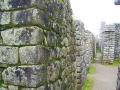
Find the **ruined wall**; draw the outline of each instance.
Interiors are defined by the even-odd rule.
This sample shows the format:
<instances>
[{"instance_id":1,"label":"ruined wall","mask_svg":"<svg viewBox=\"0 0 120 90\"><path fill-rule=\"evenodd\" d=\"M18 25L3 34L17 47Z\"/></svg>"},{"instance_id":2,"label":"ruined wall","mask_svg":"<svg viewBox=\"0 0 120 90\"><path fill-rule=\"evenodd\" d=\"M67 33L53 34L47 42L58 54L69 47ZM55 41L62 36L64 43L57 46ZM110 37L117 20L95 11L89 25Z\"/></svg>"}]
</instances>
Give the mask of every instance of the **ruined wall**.
<instances>
[{"instance_id":1,"label":"ruined wall","mask_svg":"<svg viewBox=\"0 0 120 90\"><path fill-rule=\"evenodd\" d=\"M116 31L115 32L115 36L116 34L115 39L115 58L119 59L120 61L120 24L116 23L115 26Z\"/></svg>"},{"instance_id":2,"label":"ruined wall","mask_svg":"<svg viewBox=\"0 0 120 90\"><path fill-rule=\"evenodd\" d=\"M115 25L104 25L101 32L101 43L100 41L101 45L102 59L104 63L112 63L115 58Z\"/></svg>"},{"instance_id":3,"label":"ruined wall","mask_svg":"<svg viewBox=\"0 0 120 90\"><path fill-rule=\"evenodd\" d=\"M117 83L116 90L120 90L120 66L119 64L118 71L118 75L117 73L118 78L117 79Z\"/></svg>"},{"instance_id":4,"label":"ruined wall","mask_svg":"<svg viewBox=\"0 0 120 90\"><path fill-rule=\"evenodd\" d=\"M76 87L77 89L75 90L81 90L87 75L87 70L95 55L95 41L94 41L95 39L92 33L86 30L85 31L84 24L80 21L76 21L76 34L75 32L76 38L76 79L77 77L76 82Z\"/></svg>"},{"instance_id":5,"label":"ruined wall","mask_svg":"<svg viewBox=\"0 0 120 90\"><path fill-rule=\"evenodd\" d=\"M74 53L75 48L74 42L75 44L74 35L74 28L72 18L72 12L70 6L70 4L68 0L0 0L0 89L3 90L74 90L75 86L75 66L74 68L75 57Z\"/></svg>"}]
</instances>

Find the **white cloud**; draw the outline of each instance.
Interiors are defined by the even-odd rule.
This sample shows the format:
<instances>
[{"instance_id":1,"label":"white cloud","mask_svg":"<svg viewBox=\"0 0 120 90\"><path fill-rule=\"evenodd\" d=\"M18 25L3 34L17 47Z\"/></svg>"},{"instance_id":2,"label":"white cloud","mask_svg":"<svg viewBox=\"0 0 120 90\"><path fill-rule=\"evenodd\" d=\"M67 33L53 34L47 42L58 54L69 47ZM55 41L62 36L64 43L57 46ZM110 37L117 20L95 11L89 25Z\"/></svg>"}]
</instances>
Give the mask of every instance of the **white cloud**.
<instances>
[{"instance_id":1,"label":"white cloud","mask_svg":"<svg viewBox=\"0 0 120 90\"><path fill-rule=\"evenodd\" d=\"M108 23L120 23L120 6L116 5L118 6L114 5L114 0L69 0L71 1L71 5L73 10L73 13L75 18L83 21L87 30L89 30L95 34L98 34L100 27L101 20L102 21L104 21Z\"/></svg>"}]
</instances>

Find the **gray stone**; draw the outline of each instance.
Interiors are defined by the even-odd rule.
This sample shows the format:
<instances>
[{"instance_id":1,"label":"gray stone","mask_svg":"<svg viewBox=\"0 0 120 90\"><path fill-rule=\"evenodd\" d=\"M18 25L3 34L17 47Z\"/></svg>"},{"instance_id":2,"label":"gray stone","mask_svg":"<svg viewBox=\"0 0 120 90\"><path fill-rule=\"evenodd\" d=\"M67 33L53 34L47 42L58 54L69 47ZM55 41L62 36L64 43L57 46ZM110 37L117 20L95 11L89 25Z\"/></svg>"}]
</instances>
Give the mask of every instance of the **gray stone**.
<instances>
[{"instance_id":1,"label":"gray stone","mask_svg":"<svg viewBox=\"0 0 120 90\"><path fill-rule=\"evenodd\" d=\"M43 17L41 16L44 16L42 11L38 10L40 9L31 8L29 9L18 11L14 11L12 14L12 23L15 24L22 24L27 25L25 24L30 25L30 24L34 25L36 24L39 25L39 24L44 25Z\"/></svg>"},{"instance_id":2,"label":"gray stone","mask_svg":"<svg viewBox=\"0 0 120 90\"><path fill-rule=\"evenodd\" d=\"M53 63L52 62L49 66L48 64L47 71L47 77L48 81L56 81L54 80L58 79L58 77L60 73L60 70L61 66L60 68L60 63L61 62L57 61Z\"/></svg>"},{"instance_id":3,"label":"gray stone","mask_svg":"<svg viewBox=\"0 0 120 90\"><path fill-rule=\"evenodd\" d=\"M12 67L9 67L3 71L2 76L5 83L10 84L21 86L30 87L37 87L42 84L44 84L44 83L46 80L46 70L45 66L41 65L42 66L38 65L33 65L29 66L22 66L14 67L16 66Z\"/></svg>"},{"instance_id":4,"label":"gray stone","mask_svg":"<svg viewBox=\"0 0 120 90\"><path fill-rule=\"evenodd\" d=\"M18 48L16 47L0 46L0 63L3 64L17 64L18 62Z\"/></svg>"},{"instance_id":5,"label":"gray stone","mask_svg":"<svg viewBox=\"0 0 120 90\"><path fill-rule=\"evenodd\" d=\"M50 55L49 54L49 50L45 48L43 48L39 46L27 46L25 47L21 47L19 51L21 64L40 64L45 63L48 59Z\"/></svg>"},{"instance_id":6,"label":"gray stone","mask_svg":"<svg viewBox=\"0 0 120 90\"><path fill-rule=\"evenodd\" d=\"M3 25L11 23L10 22L10 12L0 12L0 25Z\"/></svg>"},{"instance_id":7,"label":"gray stone","mask_svg":"<svg viewBox=\"0 0 120 90\"><path fill-rule=\"evenodd\" d=\"M8 88L10 90L18 90L18 86L9 85Z\"/></svg>"},{"instance_id":8,"label":"gray stone","mask_svg":"<svg viewBox=\"0 0 120 90\"><path fill-rule=\"evenodd\" d=\"M33 6L34 3L35 5L35 0L1 0L0 5L0 9L3 10L7 10L21 8L25 8Z\"/></svg>"},{"instance_id":9,"label":"gray stone","mask_svg":"<svg viewBox=\"0 0 120 90\"><path fill-rule=\"evenodd\" d=\"M1 35L3 39L3 43L9 45L27 45L34 44L38 44L42 43L43 39L43 36L42 29L41 29L37 27L33 26L34 27L28 27L18 28L6 30L1 32Z\"/></svg>"}]
</instances>

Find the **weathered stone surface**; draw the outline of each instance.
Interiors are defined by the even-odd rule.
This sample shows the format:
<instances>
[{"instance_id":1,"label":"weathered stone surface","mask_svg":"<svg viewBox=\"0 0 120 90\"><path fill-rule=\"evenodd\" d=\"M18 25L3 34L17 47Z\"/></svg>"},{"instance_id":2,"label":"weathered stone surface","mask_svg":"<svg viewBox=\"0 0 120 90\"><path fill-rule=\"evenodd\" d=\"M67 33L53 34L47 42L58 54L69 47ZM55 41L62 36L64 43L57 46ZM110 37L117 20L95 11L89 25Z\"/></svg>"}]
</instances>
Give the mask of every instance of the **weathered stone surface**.
<instances>
[{"instance_id":1,"label":"weathered stone surface","mask_svg":"<svg viewBox=\"0 0 120 90\"><path fill-rule=\"evenodd\" d=\"M18 62L18 48L16 47L0 46L0 63L3 64L17 64Z\"/></svg>"},{"instance_id":2,"label":"weathered stone surface","mask_svg":"<svg viewBox=\"0 0 120 90\"><path fill-rule=\"evenodd\" d=\"M7 88L1 87L0 86L0 90L9 90Z\"/></svg>"},{"instance_id":3,"label":"weathered stone surface","mask_svg":"<svg viewBox=\"0 0 120 90\"><path fill-rule=\"evenodd\" d=\"M18 86L9 85L8 88L10 90L18 90Z\"/></svg>"},{"instance_id":4,"label":"weathered stone surface","mask_svg":"<svg viewBox=\"0 0 120 90\"><path fill-rule=\"evenodd\" d=\"M49 50L45 48L43 48L39 46L28 46L24 47L21 47L19 51L21 64L39 64L47 62L46 61L46 59L47 61L50 55L49 54Z\"/></svg>"},{"instance_id":5,"label":"weathered stone surface","mask_svg":"<svg viewBox=\"0 0 120 90\"><path fill-rule=\"evenodd\" d=\"M1 32L2 40L3 38L3 43L9 45L25 45L34 44L38 44L42 43L43 39L43 36L42 29L41 29L37 27L33 26L34 27L28 27L18 28L6 30Z\"/></svg>"},{"instance_id":6,"label":"weathered stone surface","mask_svg":"<svg viewBox=\"0 0 120 90\"><path fill-rule=\"evenodd\" d=\"M0 12L0 25L9 24L10 22L10 12Z\"/></svg>"},{"instance_id":7,"label":"weathered stone surface","mask_svg":"<svg viewBox=\"0 0 120 90\"><path fill-rule=\"evenodd\" d=\"M60 73L60 63L61 62L57 61L56 62L49 65L48 64L47 71L47 77L48 81L55 81L58 77Z\"/></svg>"},{"instance_id":8,"label":"weathered stone surface","mask_svg":"<svg viewBox=\"0 0 120 90\"><path fill-rule=\"evenodd\" d=\"M18 11L14 11L12 14L12 23L15 24L27 24L27 25L31 24L36 25L34 24L39 24L44 25L43 19L42 16L43 15L42 11L38 10L40 9L31 8L29 9Z\"/></svg>"},{"instance_id":9,"label":"weathered stone surface","mask_svg":"<svg viewBox=\"0 0 120 90\"><path fill-rule=\"evenodd\" d=\"M5 10L13 9L22 8L26 8L32 6L34 3L35 5L35 0L1 0L0 5L0 9Z\"/></svg>"},{"instance_id":10,"label":"weathered stone surface","mask_svg":"<svg viewBox=\"0 0 120 90\"><path fill-rule=\"evenodd\" d=\"M52 32L48 32L47 35L47 42L48 46L56 46L57 44L57 39L56 34Z\"/></svg>"},{"instance_id":11,"label":"weathered stone surface","mask_svg":"<svg viewBox=\"0 0 120 90\"><path fill-rule=\"evenodd\" d=\"M13 67L9 67L3 71L2 76L5 83L10 84L21 86L30 87L36 87L42 84L46 81L46 70L45 66L41 65L42 66L38 65L35 65L37 66L33 65L31 66L23 66Z\"/></svg>"},{"instance_id":12,"label":"weathered stone surface","mask_svg":"<svg viewBox=\"0 0 120 90\"><path fill-rule=\"evenodd\" d=\"M72 19L72 12L69 0L1 0L0 3L0 10L2 14L0 14L0 24L2 20L2 22L0 29L0 45L3 46L14 48L18 49L17 53L13 54L13 53L12 49L11 51L5 49L6 52L0 55L4 54L4 57L0 56L0 60L5 59L4 63L0 64L0 68L2 68L2 70L0 70L0 74L2 75L2 80L0 81L4 80L4 82L1 82L7 90L61 90L75 90L75 80L74 76L75 72L75 68L74 64L75 60L75 40L74 29L75 31L74 23ZM13 61L15 65L11 65L10 61L18 54L19 54L17 58L18 59L17 63ZM10 54L6 56L7 52L8 53ZM10 15L10 18L6 18ZM7 60L4 58L5 57L7 57ZM5 13L6 13L6 15L2 15Z\"/></svg>"}]
</instances>

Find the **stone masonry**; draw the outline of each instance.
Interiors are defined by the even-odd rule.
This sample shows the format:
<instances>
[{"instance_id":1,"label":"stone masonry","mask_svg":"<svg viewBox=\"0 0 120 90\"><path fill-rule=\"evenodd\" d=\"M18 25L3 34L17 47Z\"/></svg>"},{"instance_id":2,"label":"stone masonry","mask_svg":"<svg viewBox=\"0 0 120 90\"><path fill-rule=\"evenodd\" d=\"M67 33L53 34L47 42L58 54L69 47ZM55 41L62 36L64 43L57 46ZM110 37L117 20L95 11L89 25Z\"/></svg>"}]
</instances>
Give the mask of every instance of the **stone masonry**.
<instances>
[{"instance_id":1,"label":"stone masonry","mask_svg":"<svg viewBox=\"0 0 120 90\"><path fill-rule=\"evenodd\" d=\"M72 11L70 7L70 4L68 0L0 0L0 86L0 90L74 90L75 86L75 66L74 68L75 56L74 52L75 50L75 46L74 33L75 29L73 25L72 15Z\"/></svg>"},{"instance_id":2,"label":"stone masonry","mask_svg":"<svg viewBox=\"0 0 120 90\"><path fill-rule=\"evenodd\" d=\"M114 23L113 25L110 25L102 24L101 31L100 36L101 34L100 38L101 36L100 40L101 46L102 55L102 59L104 63L112 63L114 61L115 57L115 42L116 38L115 40L116 36L115 30L116 31Z\"/></svg>"},{"instance_id":3,"label":"stone masonry","mask_svg":"<svg viewBox=\"0 0 120 90\"><path fill-rule=\"evenodd\" d=\"M76 30L75 24L72 18L72 12L69 0L0 0L0 90L77 90L81 90L84 81L86 77L87 72L87 68L88 68L91 61L94 57L94 39L93 35L89 31L85 31L82 23L79 23Z\"/></svg>"},{"instance_id":4,"label":"stone masonry","mask_svg":"<svg viewBox=\"0 0 120 90\"><path fill-rule=\"evenodd\" d=\"M77 90L81 90L84 83L84 80L86 80L87 74L87 70L90 64L93 60L95 55L95 47L94 49L95 45L95 41L94 41L95 39L92 33L86 30L85 31L84 24L80 21L76 21L76 29L77 27L76 31L75 35L76 33L76 79L77 77L76 82L76 86Z\"/></svg>"},{"instance_id":5,"label":"stone masonry","mask_svg":"<svg viewBox=\"0 0 120 90\"><path fill-rule=\"evenodd\" d=\"M101 37L100 42L101 40L100 44L101 42L101 49L104 63L105 62L112 63L114 59L119 59L120 61L120 24L119 23L115 23L110 25L111 24L107 25L104 23L101 25L101 35L100 33Z\"/></svg>"}]
</instances>

